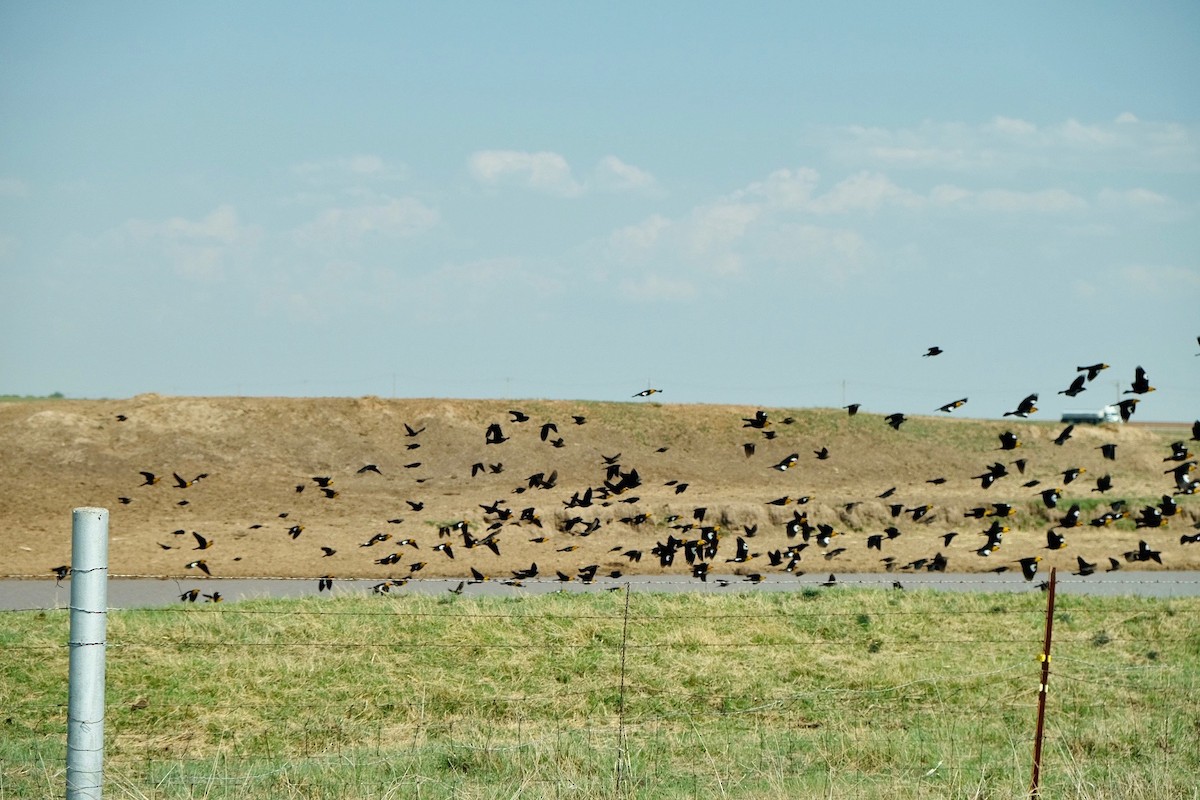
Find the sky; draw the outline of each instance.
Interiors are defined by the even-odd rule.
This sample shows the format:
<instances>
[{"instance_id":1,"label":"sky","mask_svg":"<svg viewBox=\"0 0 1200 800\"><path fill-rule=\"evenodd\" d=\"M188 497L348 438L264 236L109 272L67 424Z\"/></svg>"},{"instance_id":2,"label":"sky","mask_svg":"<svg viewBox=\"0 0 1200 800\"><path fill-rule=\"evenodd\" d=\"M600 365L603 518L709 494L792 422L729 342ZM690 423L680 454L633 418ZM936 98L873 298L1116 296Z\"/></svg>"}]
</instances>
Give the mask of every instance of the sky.
<instances>
[{"instance_id":1,"label":"sky","mask_svg":"<svg viewBox=\"0 0 1200 800\"><path fill-rule=\"evenodd\" d=\"M656 401L798 408L862 404L864 412L923 414L965 396L957 415L994 419L1038 392L1038 420L1104 405L1127 395L1138 365L1158 391L1141 395L1135 421L1200 419L1200 4L1180 2L559 3L193 2L32 3L0 0L0 393L117 399L150 392L179 395L445 397L624 401L651 387ZM1084 364L1110 364L1078 397L1061 396Z\"/></svg>"}]
</instances>

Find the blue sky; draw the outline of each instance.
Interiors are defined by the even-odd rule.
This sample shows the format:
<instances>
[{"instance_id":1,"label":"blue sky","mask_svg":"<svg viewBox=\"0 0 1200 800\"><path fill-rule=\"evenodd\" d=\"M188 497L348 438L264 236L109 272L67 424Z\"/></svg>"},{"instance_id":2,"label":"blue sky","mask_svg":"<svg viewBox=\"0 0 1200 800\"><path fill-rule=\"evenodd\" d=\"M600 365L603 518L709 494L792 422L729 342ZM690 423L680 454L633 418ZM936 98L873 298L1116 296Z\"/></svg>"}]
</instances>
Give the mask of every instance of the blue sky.
<instances>
[{"instance_id":1,"label":"blue sky","mask_svg":"<svg viewBox=\"0 0 1200 800\"><path fill-rule=\"evenodd\" d=\"M0 0L0 393L117 397L139 394L624 399L651 385L665 401L800 407L863 403L864 410L920 414L967 395L959 416L996 417L1037 391L1041 418L1115 401L1143 365L1157 391L1143 397L1135 419L1194 420L1200 408L1200 7L1193 2L964 4L642 3L24 3ZM1078 365L1111 364L1082 396L1062 397Z\"/></svg>"}]
</instances>

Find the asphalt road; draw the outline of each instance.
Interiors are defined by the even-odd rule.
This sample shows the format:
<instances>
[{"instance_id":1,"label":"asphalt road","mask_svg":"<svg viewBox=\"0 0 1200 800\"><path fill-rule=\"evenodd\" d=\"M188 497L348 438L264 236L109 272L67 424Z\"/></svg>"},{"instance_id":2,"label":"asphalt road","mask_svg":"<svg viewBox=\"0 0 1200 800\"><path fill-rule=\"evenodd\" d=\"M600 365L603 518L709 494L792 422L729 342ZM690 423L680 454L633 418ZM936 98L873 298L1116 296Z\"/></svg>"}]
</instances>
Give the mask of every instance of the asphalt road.
<instances>
[{"instance_id":1,"label":"asphalt road","mask_svg":"<svg viewBox=\"0 0 1200 800\"><path fill-rule=\"evenodd\" d=\"M671 592L796 591L809 588L866 587L893 590L897 580L905 590L1022 592L1037 591L1046 574L1026 583L1019 574L900 573L835 575L834 587L826 587L830 573L809 573L799 576L769 574L757 585L736 576L725 578L713 576L706 582L679 576L630 576L615 580L599 579L591 585L547 579L527 580L519 588L496 581L463 586L464 595L517 596L562 591L594 591L619 590ZM215 579L196 580L152 579L112 579L108 585L108 608L119 609L164 606L181 602L180 595L194 588L200 590L199 602L206 602L203 596L218 593L224 602L264 598L309 597L320 594L316 579ZM1143 572L1116 571L1084 577L1059 573L1057 592L1108 596L1179 597L1200 595L1200 571L1165 571ZM0 580L0 610L37 609L62 609L70 607L70 580ZM402 587L389 587L389 593L441 594L458 588L458 580L412 580ZM330 594L370 594L379 583L375 580L336 580Z\"/></svg>"}]
</instances>

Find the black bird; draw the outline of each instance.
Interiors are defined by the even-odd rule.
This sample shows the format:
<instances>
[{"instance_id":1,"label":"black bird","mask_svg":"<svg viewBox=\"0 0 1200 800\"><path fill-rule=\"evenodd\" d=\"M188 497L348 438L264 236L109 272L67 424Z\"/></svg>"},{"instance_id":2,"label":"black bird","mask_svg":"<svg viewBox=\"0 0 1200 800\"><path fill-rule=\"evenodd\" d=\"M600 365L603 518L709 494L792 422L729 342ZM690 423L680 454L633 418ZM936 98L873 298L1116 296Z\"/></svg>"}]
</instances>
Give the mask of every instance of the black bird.
<instances>
[{"instance_id":1,"label":"black bird","mask_svg":"<svg viewBox=\"0 0 1200 800\"><path fill-rule=\"evenodd\" d=\"M936 346L932 346L927 349L927 352L923 354L923 357L931 357L939 355L944 352L940 347Z\"/></svg>"},{"instance_id":2,"label":"black bird","mask_svg":"<svg viewBox=\"0 0 1200 800\"><path fill-rule=\"evenodd\" d=\"M419 429L415 429L406 423L404 425L407 437L415 437L424 431L425 427Z\"/></svg>"},{"instance_id":3,"label":"black bird","mask_svg":"<svg viewBox=\"0 0 1200 800\"><path fill-rule=\"evenodd\" d=\"M1058 502L1062 495L1062 489L1058 488L1050 488L1039 493L1046 508L1056 508Z\"/></svg>"},{"instance_id":4,"label":"black bird","mask_svg":"<svg viewBox=\"0 0 1200 800\"><path fill-rule=\"evenodd\" d=\"M827 460L830 456L828 448L823 446L819 450L813 451L816 456L819 460Z\"/></svg>"},{"instance_id":5,"label":"black bird","mask_svg":"<svg viewBox=\"0 0 1200 800\"><path fill-rule=\"evenodd\" d=\"M762 429L769 425L767 411L761 410L756 411L754 417L750 418L743 418L744 423L743 427Z\"/></svg>"},{"instance_id":6,"label":"black bird","mask_svg":"<svg viewBox=\"0 0 1200 800\"><path fill-rule=\"evenodd\" d=\"M1112 487L1112 480L1111 475L1107 474L1097 479L1095 487L1091 491L1103 493L1109 491Z\"/></svg>"},{"instance_id":7,"label":"black bird","mask_svg":"<svg viewBox=\"0 0 1200 800\"><path fill-rule=\"evenodd\" d=\"M1090 563L1084 560L1081 556L1077 556L1078 569L1074 574L1078 576L1088 576L1094 573L1097 565L1094 563Z\"/></svg>"},{"instance_id":8,"label":"black bird","mask_svg":"<svg viewBox=\"0 0 1200 800\"><path fill-rule=\"evenodd\" d=\"M540 429L540 438L542 442L547 441L550 432L558 433L557 425L553 422L545 422Z\"/></svg>"},{"instance_id":9,"label":"black bird","mask_svg":"<svg viewBox=\"0 0 1200 800\"><path fill-rule=\"evenodd\" d=\"M176 488L186 488L191 486L194 483L183 478L177 473L172 473Z\"/></svg>"},{"instance_id":10,"label":"black bird","mask_svg":"<svg viewBox=\"0 0 1200 800\"><path fill-rule=\"evenodd\" d=\"M1175 441L1170 444L1171 454L1164 458L1163 462L1173 461L1180 462L1185 461L1194 455L1187 449L1185 442L1181 441Z\"/></svg>"},{"instance_id":11,"label":"black bird","mask_svg":"<svg viewBox=\"0 0 1200 800\"><path fill-rule=\"evenodd\" d=\"M154 485L159 482L161 479L152 472L142 471L140 473L144 478L144 482L138 486Z\"/></svg>"},{"instance_id":12,"label":"black bird","mask_svg":"<svg viewBox=\"0 0 1200 800\"><path fill-rule=\"evenodd\" d=\"M1072 528L1080 527L1080 522L1081 510L1079 504L1073 504L1064 516L1055 527Z\"/></svg>"},{"instance_id":13,"label":"black bird","mask_svg":"<svg viewBox=\"0 0 1200 800\"><path fill-rule=\"evenodd\" d=\"M898 430L903 423L907 421L907 418L901 413L893 413L884 418L888 425L894 428L893 429Z\"/></svg>"},{"instance_id":14,"label":"black bird","mask_svg":"<svg viewBox=\"0 0 1200 800\"><path fill-rule=\"evenodd\" d=\"M799 458L798 453L793 453L786 457L771 468L781 471L786 471L797 463Z\"/></svg>"},{"instance_id":15,"label":"black bird","mask_svg":"<svg viewBox=\"0 0 1200 800\"><path fill-rule=\"evenodd\" d=\"M1077 366L1076 370L1080 372L1086 372L1086 378L1088 382L1093 381L1102 370L1106 369L1110 366L1102 362L1088 366Z\"/></svg>"},{"instance_id":16,"label":"black bird","mask_svg":"<svg viewBox=\"0 0 1200 800\"><path fill-rule=\"evenodd\" d=\"M989 488L994 482L1000 478L1008 475L1007 467L1003 464L996 462L987 468L986 472L972 477L981 481L981 485L983 489Z\"/></svg>"},{"instance_id":17,"label":"black bird","mask_svg":"<svg viewBox=\"0 0 1200 800\"><path fill-rule=\"evenodd\" d=\"M1070 424L1065 428L1063 429L1053 441L1054 444L1060 446L1064 445L1066 441L1070 439L1074 428L1074 424Z\"/></svg>"},{"instance_id":18,"label":"black bird","mask_svg":"<svg viewBox=\"0 0 1200 800\"><path fill-rule=\"evenodd\" d=\"M1140 540L1137 550L1125 552L1123 556L1126 562L1141 561L1148 561L1152 560L1160 564L1162 563L1161 556L1161 552L1151 549L1147 542Z\"/></svg>"},{"instance_id":19,"label":"black bird","mask_svg":"<svg viewBox=\"0 0 1200 800\"><path fill-rule=\"evenodd\" d=\"M1074 397L1086 390L1085 385L1086 377L1078 374L1067 389L1059 391L1058 394L1062 394L1070 397Z\"/></svg>"},{"instance_id":20,"label":"black bird","mask_svg":"<svg viewBox=\"0 0 1200 800\"><path fill-rule=\"evenodd\" d=\"M531 418L526 414L519 410L511 410L508 412L511 416L511 421L515 423L522 423L527 421Z\"/></svg>"},{"instance_id":21,"label":"black bird","mask_svg":"<svg viewBox=\"0 0 1200 800\"><path fill-rule=\"evenodd\" d=\"M323 555L322 557L329 557L333 555L337 552L334 548L326 546L322 546L321 548Z\"/></svg>"},{"instance_id":22,"label":"black bird","mask_svg":"<svg viewBox=\"0 0 1200 800\"><path fill-rule=\"evenodd\" d=\"M1128 422L1134 413L1136 406L1140 399L1136 398L1127 398L1120 401L1116 404L1119 410L1122 421Z\"/></svg>"},{"instance_id":23,"label":"black bird","mask_svg":"<svg viewBox=\"0 0 1200 800\"><path fill-rule=\"evenodd\" d=\"M964 397L941 406L936 410L949 413L965 404L968 398Z\"/></svg>"},{"instance_id":24,"label":"black bird","mask_svg":"<svg viewBox=\"0 0 1200 800\"><path fill-rule=\"evenodd\" d=\"M1115 460L1117 444L1113 443L1109 443L1098 446L1097 450L1100 449L1104 458L1110 460Z\"/></svg>"},{"instance_id":25,"label":"black bird","mask_svg":"<svg viewBox=\"0 0 1200 800\"><path fill-rule=\"evenodd\" d=\"M861 407L861 403L853 403L842 407L848 411L848 415L852 416L856 415L858 411Z\"/></svg>"},{"instance_id":26,"label":"black bird","mask_svg":"<svg viewBox=\"0 0 1200 800\"><path fill-rule=\"evenodd\" d=\"M498 444L508 440L509 437L505 436L499 423L491 423L488 428L485 434L485 444Z\"/></svg>"},{"instance_id":27,"label":"black bird","mask_svg":"<svg viewBox=\"0 0 1200 800\"><path fill-rule=\"evenodd\" d=\"M184 564L186 569L197 568L207 575L212 576L205 559L200 559Z\"/></svg>"},{"instance_id":28,"label":"black bird","mask_svg":"<svg viewBox=\"0 0 1200 800\"><path fill-rule=\"evenodd\" d=\"M363 474L367 472L373 472L377 474L382 474L380 470L377 465L373 464L367 464L357 469L357 474Z\"/></svg>"},{"instance_id":29,"label":"black bird","mask_svg":"<svg viewBox=\"0 0 1200 800\"><path fill-rule=\"evenodd\" d=\"M1125 391L1124 394L1143 394L1155 391L1155 387L1152 387L1149 383L1146 371L1139 365L1135 370L1135 377L1130 389Z\"/></svg>"},{"instance_id":30,"label":"black bird","mask_svg":"<svg viewBox=\"0 0 1200 800\"><path fill-rule=\"evenodd\" d=\"M1038 397L1038 393L1032 393L1024 398L1013 411L1004 412L1003 416L1016 416L1024 418L1038 410L1036 404Z\"/></svg>"},{"instance_id":31,"label":"black bird","mask_svg":"<svg viewBox=\"0 0 1200 800\"><path fill-rule=\"evenodd\" d=\"M1018 562L1021 565L1022 573L1026 581L1032 581L1037 572L1038 564L1041 560L1040 556L1021 558Z\"/></svg>"},{"instance_id":32,"label":"black bird","mask_svg":"<svg viewBox=\"0 0 1200 800\"><path fill-rule=\"evenodd\" d=\"M1081 474L1087 471L1086 468L1069 468L1062 472L1063 480L1064 484L1068 484L1075 480Z\"/></svg>"}]
</instances>

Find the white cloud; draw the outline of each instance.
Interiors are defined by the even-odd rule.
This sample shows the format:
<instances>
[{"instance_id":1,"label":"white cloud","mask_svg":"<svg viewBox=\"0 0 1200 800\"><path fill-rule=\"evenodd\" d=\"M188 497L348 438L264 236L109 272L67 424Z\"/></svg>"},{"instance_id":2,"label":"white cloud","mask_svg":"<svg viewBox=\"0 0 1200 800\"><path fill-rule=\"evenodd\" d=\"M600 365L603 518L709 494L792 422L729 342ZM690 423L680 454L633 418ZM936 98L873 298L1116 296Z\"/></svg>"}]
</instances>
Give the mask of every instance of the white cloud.
<instances>
[{"instance_id":1,"label":"white cloud","mask_svg":"<svg viewBox=\"0 0 1200 800\"><path fill-rule=\"evenodd\" d=\"M807 205L809 209L818 213L847 213L857 211L875 212L885 204L907 207L915 207L923 204L923 199L914 193L899 187L884 175L870 172L861 172L838 183L827 193L817 198Z\"/></svg>"},{"instance_id":2,"label":"white cloud","mask_svg":"<svg viewBox=\"0 0 1200 800\"><path fill-rule=\"evenodd\" d=\"M1088 207L1087 200L1063 189L1049 189L1030 191L1019 191L1004 189L987 189L975 191L952 185L938 185L929 193L934 205L947 208L964 208L995 212L1014 213L1059 213L1082 210Z\"/></svg>"},{"instance_id":3,"label":"white cloud","mask_svg":"<svg viewBox=\"0 0 1200 800\"><path fill-rule=\"evenodd\" d=\"M989 189L977 193L976 202L982 210L1012 213L1032 212L1047 213L1056 213L1080 210L1086 208L1088 204L1083 198L1061 189L1051 189L1028 192L996 189Z\"/></svg>"},{"instance_id":4,"label":"white cloud","mask_svg":"<svg viewBox=\"0 0 1200 800\"><path fill-rule=\"evenodd\" d=\"M1136 287L1139 293L1169 293L1193 295L1200 291L1200 269L1196 268L1191 269L1169 265L1137 264L1118 269L1119 281L1124 285Z\"/></svg>"},{"instance_id":5,"label":"white cloud","mask_svg":"<svg viewBox=\"0 0 1200 800\"><path fill-rule=\"evenodd\" d=\"M655 214L641 222L615 230L608 237L609 250L623 260L637 259L652 251L656 247L672 224L665 216Z\"/></svg>"},{"instance_id":6,"label":"white cloud","mask_svg":"<svg viewBox=\"0 0 1200 800\"><path fill-rule=\"evenodd\" d=\"M215 283L225 279L225 268L236 255L252 247L262 238L263 232L258 226L241 224L234 206L226 204L197 219L178 216L159 221L132 219L102 237L100 246L107 242L121 250L128 264L145 264L147 269L157 269L166 264L178 276L194 282Z\"/></svg>"},{"instance_id":7,"label":"white cloud","mask_svg":"<svg viewBox=\"0 0 1200 800\"><path fill-rule=\"evenodd\" d=\"M603 158L597 165L595 169L595 182L598 187L610 191L645 191L657 188L657 182L653 175L635 166L628 164L615 156L610 155Z\"/></svg>"},{"instance_id":8,"label":"white cloud","mask_svg":"<svg viewBox=\"0 0 1200 800\"><path fill-rule=\"evenodd\" d=\"M577 179L571 166L565 157L555 152L530 152L510 150L487 150L474 153L469 157L468 168L473 178L480 183L489 186L511 185L548 194L566 197L576 197L595 190L614 192L656 192L659 188L657 180L652 174L613 155L606 156L597 163L586 180Z\"/></svg>"},{"instance_id":9,"label":"white cloud","mask_svg":"<svg viewBox=\"0 0 1200 800\"><path fill-rule=\"evenodd\" d=\"M350 181L375 180L396 180L404 178L407 171L404 166L392 164L378 155L360 154L318 161L306 162L295 165L290 169L293 173L311 182L327 184Z\"/></svg>"},{"instance_id":10,"label":"white cloud","mask_svg":"<svg viewBox=\"0 0 1200 800\"><path fill-rule=\"evenodd\" d=\"M425 232L439 223L439 215L437 211L426 206L417 200L406 198L385 198L379 202L352 207L329 208L319 214L314 220L299 227L295 232L296 237L303 242L343 243L374 235L392 237L409 237Z\"/></svg>"},{"instance_id":11,"label":"white cloud","mask_svg":"<svg viewBox=\"0 0 1200 800\"><path fill-rule=\"evenodd\" d=\"M960 172L1002 172L1009 176L1023 170L1037 175L1048 170L1088 173L1120 163L1125 169L1136 167L1176 172L1200 170L1200 148L1196 126L1145 122L1126 112L1110 122L1090 123L1072 119L1046 125L1000 115L983 124L927 122L915 127L891 129L856 125L813 129L810 138L840 162L860 168L871 166L914 169L939 169Z\"/></svg>"},{"instance_id":12,"label":"white cloud","mask_svg":"<svg viewBox=\"0 0 1200 800\"><path fill-rule=\"evenodd\" d=\"M24 181L17 179L0 177L0 197L27 197L29 192L28 186Z\"/></svg>"},{"instance_id":13,"label":"white cloud","mask_svg":"<svg viewBox=\"0 0 1200 800\"><path fill-rule=\"evenodd\" d=\"M507 183L513 183L533 190L566 197L576 196L584 190L576 180L566 159L560 154L546 151L533 153L509 150L488 150L474 153L469 160L469 168L473 177L481 183L492 186Z\"/></svg>"},{"instance_id":14,"label":"white cloud","mask_svg":"<svg viewBox=\"0 0 1200 800\"><path fill-rule=\"evenodd\" d=\"M748 204L731 200L696 209L684 229L688 256L707 265L718 274L731 275L739 273L742 268L742 259L733 249L745 235L751 224L757 220L762 212L762 207L757 204Z\"/></svg>"},{"instance_id":15,"label":"white cloud","mask_svg":"<svg viewBox=\"0 0 1200 800\"><path fill-rule=\"evenodd\" d=\"M1105 188L1098 193L1098 200L1104 206L1121 207L1160 208L1171 204L1170 198L1164 195L1145 188L1136 188L1124 190Z\"/></svg>"},{"instance_id":16,"label":"white cloud","mask_svg":"<svg viewBox=\"0 0 1200 800\"><path fill-rule=\"evenodd\" d=\"M621 294L627 298L638 302L667 301L687 301L697 296L698 290L692 281L685 279L666 277L659 274L648 274L621 280L619 287Z\"/></svg>"},{"instance_id":17,"label":"white cloud","mask_svg":"<svg viewBox=\"0 0 1200 800\"><path fill-rule=\"evenodd\" d=\"M819 182L819 175L814 169L808 168L788 169L784 168L773 171L763 180L750 183L744 188L733 192L730 196L734 202L758 202L769 208L785 210L800 210L807 207Z\"/></svg>"},{"instance_id":18,"label":"white cloud","mask_svg":"<svg viewBox=\"0 0 1200 800\"><path fill-rule=\"evenodd\" d=\"M996 116L992 121L989 127L993 130L999 133L1011 136L1018 137L1030 136L1036 134L1037 130L1037 126L1024 120L1000 116Z\"/></svg>"},{"instance_id":19,"label":"white cloud","mask_svg":"<svg viewBox=\"0 0 1200 800\"><path fill-rule=\"evenodd\" d=\"M221 205L200 220L191 220L181 217L173 217L161 222L154 222L138 219L129 220L123 227L125 234L134 239L148 239L155 238L178 242L191 241L206 241L225 244L231 244L255 235L256 228L239 224L235 209L230 205Z\"/></svg>"}]
</instances>

